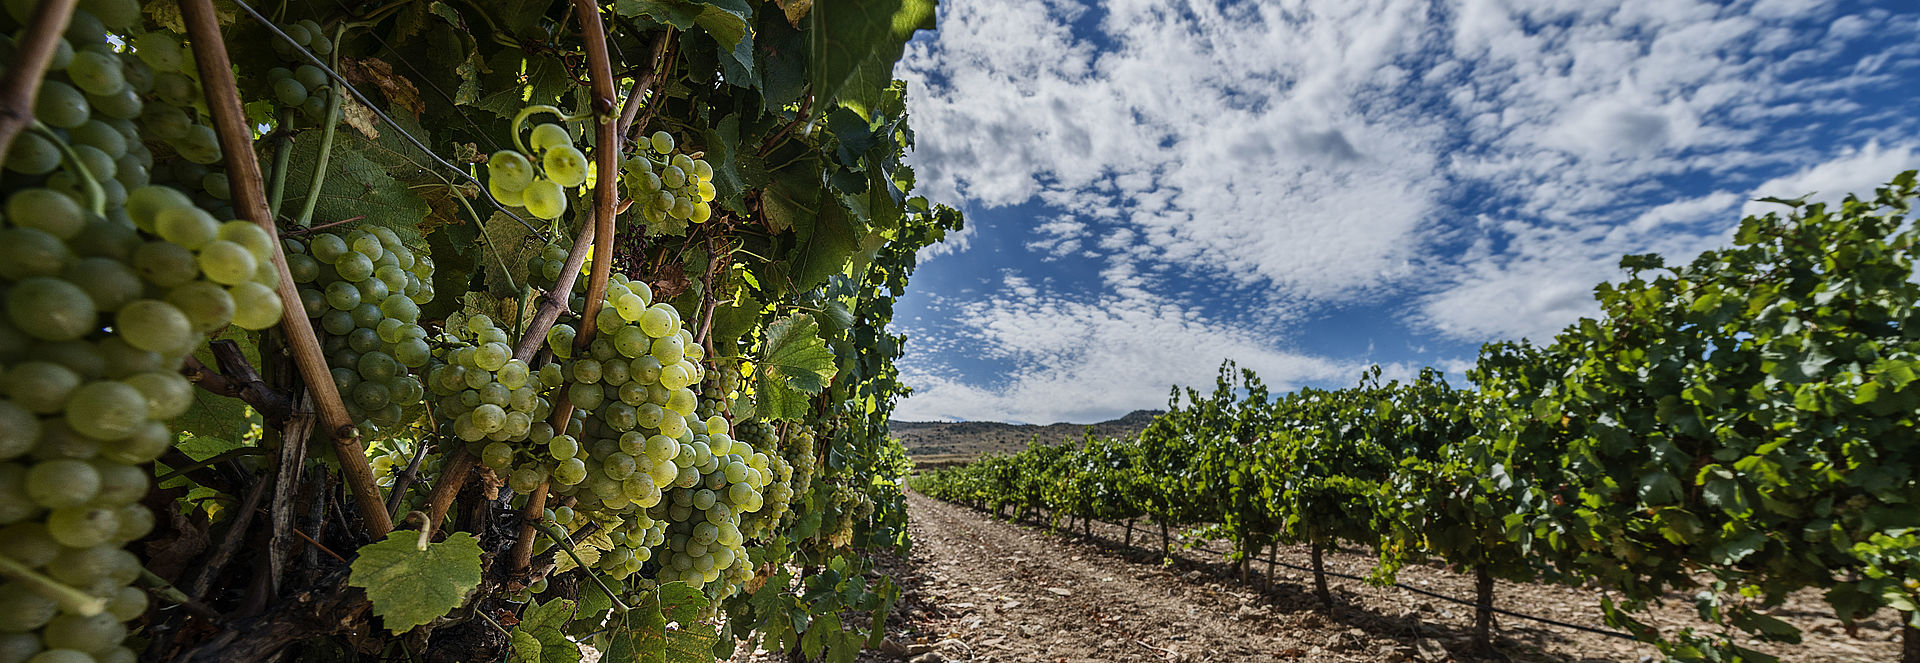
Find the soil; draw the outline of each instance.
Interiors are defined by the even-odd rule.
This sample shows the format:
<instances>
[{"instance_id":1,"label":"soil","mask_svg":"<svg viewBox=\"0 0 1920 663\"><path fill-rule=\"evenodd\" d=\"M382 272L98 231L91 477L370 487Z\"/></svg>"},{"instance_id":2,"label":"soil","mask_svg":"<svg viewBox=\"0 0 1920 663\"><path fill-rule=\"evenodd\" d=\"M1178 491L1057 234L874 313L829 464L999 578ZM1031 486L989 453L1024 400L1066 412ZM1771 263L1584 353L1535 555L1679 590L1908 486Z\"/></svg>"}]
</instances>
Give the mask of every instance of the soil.
<instances>
[{"instance_id":1,"label":"soil","mask_svg":"<svg viewBox=\"0 0 1920 663\"><path fill-rule=\"evenodd\" d=\"M1495 620L1495 653L1487 657L1467 656L1473 609L1399 589L1330 578L1335 607L1324 611L1311 592L1311 574L1280 568L1270 591L1263 573L1244 583L1213 554L1176 549L1173 560L1160 562L1158 531L1136 526L1129 548L1122 527L1095 522L1090 540L1075 522L1072 534L998 520L985 513L909 493L913 552L887 569L903 586L903 596L888 621L888 637L882 648L861 653L861 661L959 662L1208 661L1533 661L1563 663L1641 660L1655 651L1637 642L1507 617ZM1848 634L1814 592L1803 592L1771 612L1805 631L1804 644L1742 643L1786 660L1825 663L1899 660L1896 615L1885 611ZM1499 582L1496 607L1605 630L1594 591L1562 586ZM1403 569L1401 582L1446 596L1472 597L1473 577L1431 565ZM1702 625L1689 602L1678 597L1643 617L1663 630ZM1364 577L1375 563L1364 551L1331 551L1326 556L1327 569ZM1277 560L1306 566L1307 550L1282 548ZM763 654L740 659L780 660ZM1265 572L1265 559L1253 568Z\"/></svg>"}]
</instances>

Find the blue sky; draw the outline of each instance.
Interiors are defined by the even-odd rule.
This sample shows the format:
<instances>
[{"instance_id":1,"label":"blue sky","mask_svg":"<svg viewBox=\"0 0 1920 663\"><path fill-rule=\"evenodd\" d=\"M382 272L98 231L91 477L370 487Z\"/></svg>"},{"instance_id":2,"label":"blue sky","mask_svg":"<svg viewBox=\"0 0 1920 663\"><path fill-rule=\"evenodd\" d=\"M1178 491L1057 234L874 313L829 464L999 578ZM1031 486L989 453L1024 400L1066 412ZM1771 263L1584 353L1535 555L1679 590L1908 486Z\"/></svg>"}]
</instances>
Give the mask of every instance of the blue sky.
<instances>
[{"instance_id":1,"label":"blue sky","mask_svg":"<svg viewBox=\"0 0 1920 663\"><path fill-rule=\"evenodd\" d=\"M927 251L895 321L911 335L901 373L916 392L895 413L902 420L1096 421L1163 404L1172 384L1207 386L1222 358L1253 368L1277 388L1349 385L1374 362L1398 377L1435 365L1456 379L1487 340L1542 338L1595 309L1590 288L1617 275L1620 254L1656 252L1678 260L1722 244L1756 196L1863 193L1902 169L1920 167L1920 3L1778 0L1718 3L1669 0L1164 2L1047 0L947 0L939 8L939 29L912 42L895 76L909 80L918 192L965 210L967 232Z\"/></svg>"}]
</instances>

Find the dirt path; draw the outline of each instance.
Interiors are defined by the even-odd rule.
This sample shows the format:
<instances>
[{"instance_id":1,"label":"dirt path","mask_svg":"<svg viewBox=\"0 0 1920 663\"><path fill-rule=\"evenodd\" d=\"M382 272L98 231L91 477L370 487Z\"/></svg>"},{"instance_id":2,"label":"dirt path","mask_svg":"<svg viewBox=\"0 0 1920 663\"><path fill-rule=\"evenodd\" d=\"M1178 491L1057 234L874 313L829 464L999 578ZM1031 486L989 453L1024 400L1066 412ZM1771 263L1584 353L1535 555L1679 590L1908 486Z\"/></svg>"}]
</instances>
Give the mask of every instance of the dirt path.
<instances>
[{"instance_id":1,"label":"dirt path","mask_svg":"<svg viewBox=\"0 0 1920 663\"><path fill-rule=\"evenodd\" d=\"M1134 550L1121 547L1119 528L1096 524L1093 541L1000 521L966 508L909 493L914 548L911 560L893 571L905 592L889 623L888 647L862 655L862 660L1027 661L1377 661L1444 660L1436 645L1460 652L1472 610L1397 590L1335 580L1336 608L1324 613L1304 590L1308 575L1282 570L1278 587L1268 593L1222 577L1216 556L1185 552L1169 569L1156 563L1137 530ZM1891 624L1871 623L1854 638L1799 597L1779 613L1809 631L1806 646L1755 644L1787 661L1826 662L1892 660L1897 656ZM1637 643L1509 619L1499 622L1500 661L1635 661L1652 651ZM1599 627L1596 601L1590 592L1555 586L1501 584L1498 606ZM1404 582L1456 596L1470 596L1471 579L1438 568L1415 567L1401 574ZM1328 556L1329 569L1364 575L1373 562L1363 554L1333 553ZM1670 605L1655 612L1654 623L1688 623L1691 606ZM1303 552L1282 550L1281 561L1304 561Z\"/></svg>"}]
</instances>

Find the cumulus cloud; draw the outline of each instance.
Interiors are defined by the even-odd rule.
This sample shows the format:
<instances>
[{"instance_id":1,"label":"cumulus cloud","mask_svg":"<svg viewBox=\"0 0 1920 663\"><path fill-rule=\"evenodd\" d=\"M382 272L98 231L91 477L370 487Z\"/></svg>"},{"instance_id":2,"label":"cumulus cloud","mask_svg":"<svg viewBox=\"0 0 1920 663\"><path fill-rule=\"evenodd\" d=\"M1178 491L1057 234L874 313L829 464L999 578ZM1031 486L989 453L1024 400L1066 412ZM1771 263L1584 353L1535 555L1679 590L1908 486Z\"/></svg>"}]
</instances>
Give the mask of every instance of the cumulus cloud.
<instances>
[{"instance_id":1,"label":"cumulus cloud","mask_svg":"<svg viewBox=\"0 0 1920 663\"><path fill-rule=\"evenodd\" d=\"M1222 360L1230 359L1259 373L1270 386L1283 391L1308 383L1355 380L1361 367L1359 363L1344 363L1274 348L1268 338L1211 319L1191 309L1142 299L1106 298L1087 302L1036 293L1017 277L1008 276L1009 286L1021 290L1011 295L961 304L952 313L956 321L978 334L956 351L973 352L997 369L998 380L984 381L959 376L938 366L913 365L903 369L903 380L914 387L916 393L900 405L893 417L903 420L994 420L1044 424L1065 421L1087 423L1111 419L1132 410L1164 405L1171 384L1208 389Z\"/></svg>"},{"instance_id":2,"label":"cumulus cloud","mask_svg":"<svg viewBox=\"0 0 1920 663\"><path fill-rule=\"evenodd\" d=\"M1139 361L1156 333L1206 339L1183 348L1269 367L1284 381L1339 375L1353 364L1280 343L1303 319L1357 305L1384 307L1415 334L1454 343L1546 336L1592 311L1591 286L1616 275L1620 254L1658 252L1679 260L1725 242L1747 200L1758 196L1859 191L1914 163L1920 123L1908 110L1920 56L1920 17L1820 0L1594 0L1579 2L1360 0L1285 3L1052 0L942 3L937 34L912 42L902 63L919 142L913 158L923 193L979 211L1042 208L1033 220L1000 228L1035 264L1085 264L1100 277L1078 291L1002 278L1000 293L954 296L945 336L1016 340L1007 330L1079 337L1054 351L1006 354L994 378L960 371L949 355L913 351L902 370L919 391L902 413L929 418L1080 419L1153 404L1169 382L1210 379L1215 362ZM1234 292L1231 305L1209 300L1210 288Z\"/></svg>"}]
</instances>

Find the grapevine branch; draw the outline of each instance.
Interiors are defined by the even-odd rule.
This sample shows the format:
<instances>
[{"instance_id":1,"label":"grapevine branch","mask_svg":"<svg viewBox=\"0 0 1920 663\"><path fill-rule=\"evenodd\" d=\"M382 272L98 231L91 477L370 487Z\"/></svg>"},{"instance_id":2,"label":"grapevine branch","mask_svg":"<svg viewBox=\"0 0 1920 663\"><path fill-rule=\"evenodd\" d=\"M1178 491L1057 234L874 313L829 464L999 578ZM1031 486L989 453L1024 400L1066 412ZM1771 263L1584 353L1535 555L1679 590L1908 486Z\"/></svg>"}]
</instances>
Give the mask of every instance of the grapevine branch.
<instances>
[{"instance_id":1,"label":"grapevine branch","mask_svg":"<svg viewBox=\"0 0 1920 663\"><path fill-rule=\"evenodd\" d=\"M652 106L656 103L647 103L646 99L659 73L664 67L664 59L668 46L671 42L672 29L668 27L656 36L651 50L650 65L648 71L636 80L622 106L616 133L623 137L623 141L632 142L631 133L640 109L642 105Z\"/></svg>"},{"instance_id":2,"label":"grapevine branch","mask_svg":"<svg viewBox=\"0 0 1920 663\"><path fill-rule=\"evenodd\" d=\"M34 121L34 108L40 83L48 69L78 1L74 0L43 0L35 9L24 32L24 36L14 47L15 56L0 84L0 156L6 155L15 137Z\"/></svg>"},{"instance_id":3,"label":"grapevine branch","mask_svg":"<svg viewBox=\"0 0 1920 663\"><path fill-rule=\"evenodd\" d=\"M230 340L218 340L209 345L219 368L218 372L206 366L196 358L189 356L180 372L191 382L212 393L238 399L260 412L268 425L279 426L285 423L292 410L291 401L287 395L271 388L246 359L235 342Z\"/></svg>"},{"instance_id":4,"label":"grapevine branch","mask_svg":"<svg viewBox=\"0 0 1920 663\"><path fill-rule=\"evenodd\" d=\"M268 209L263 178L252 148L252 135L242 108L233 71L211 0L183 0L180 4L204 88L207 104L228 170L235 209L272 235L278 233ZM297 367L312 396L325 431L334 444L346 480L353 493L369 534L377 541L393 528L352 420L333 381L312 325L296 304L301 301L279 242L274 243L270 258L278 275L277 292L287 308L281 322Z\"/></svg>"},{"instance_id":5,"label":"grapevine branch","mask_svg":"<svg viewBox=\"0 0 1920 663\"><path fill-rule=\"evenodd\" d=\"M592 96L591 106L596 137L596 162L592 241L596 258L591 267L580 327L575 340L576 352L584 352L593 339L595 328L593 317L604 302L616 238L614 218L616 212L620 149L614 113L616 107L613 75L600 8L596 0L573 0L587 57ZM544 511L548 482L544 482L529 496L508 569L515 573L524 572L530 561L535 528ZM552 423L556 431L564 433L573 409L563 393L554 409ZM569 256L569 264L586 247L578 242ZM564 298L570 290L560 290L557 283L553 298ZM524 349L532 331L521 341Z\"/></svg>"}]
</instances>

